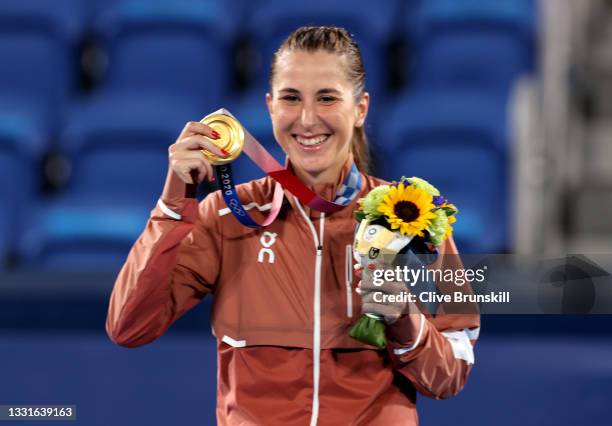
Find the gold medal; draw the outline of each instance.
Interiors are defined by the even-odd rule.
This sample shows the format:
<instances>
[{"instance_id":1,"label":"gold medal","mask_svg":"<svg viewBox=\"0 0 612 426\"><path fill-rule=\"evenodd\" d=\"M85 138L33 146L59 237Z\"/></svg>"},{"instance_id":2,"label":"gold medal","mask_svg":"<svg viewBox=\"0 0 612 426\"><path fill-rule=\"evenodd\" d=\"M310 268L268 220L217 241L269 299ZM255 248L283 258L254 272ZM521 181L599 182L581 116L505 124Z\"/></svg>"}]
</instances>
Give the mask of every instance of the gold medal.
<instances>
[{"instance_id":1,"label":"gold medal","mask_svg":"<svg viewBox=\"0 0 612 426\"><path fill-rule=\"evenodd\" d=\"M244 145L245 135L243 128L239 122L232 116L215 112L203 118L200 122L209 126L220 135L219 139L207 138L218 147L230 153L227 157L221 157L204 149L200 150L212 165L221 165L229 163L235 160L241 153Z\"/></svg>"}]
</instances>

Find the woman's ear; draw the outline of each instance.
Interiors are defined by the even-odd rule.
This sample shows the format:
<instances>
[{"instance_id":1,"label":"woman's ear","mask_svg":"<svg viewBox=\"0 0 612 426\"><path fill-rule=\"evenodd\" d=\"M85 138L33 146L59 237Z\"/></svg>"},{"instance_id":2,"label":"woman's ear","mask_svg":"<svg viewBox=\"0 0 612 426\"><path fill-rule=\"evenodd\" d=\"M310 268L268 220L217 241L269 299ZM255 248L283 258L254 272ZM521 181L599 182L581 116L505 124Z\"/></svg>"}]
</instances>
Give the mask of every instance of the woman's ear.
<instances>
[{"instance_id":1,"label":"woman's ear","mask_svg":"<svg viewBox=\"0 0 612 426\"><path fill-rule=\"evenodd\" d=\"M270 93L266 93L266 103L270 116L274 115L273 114L272 101L272 96Z\"/></svg>"},{"instance_id":2,"label":"woman's ear","mask_svg":"<svg viewBox=\"0 0 612 426\"><path fill-rule=\"evenodd\" d=\"M356 118L355 127L362 127L364 123L367 116L369 106L369 102L370 98L368 92L364 92L359 101L356 107L357 116Z\"/></svg>"}]
</instances>

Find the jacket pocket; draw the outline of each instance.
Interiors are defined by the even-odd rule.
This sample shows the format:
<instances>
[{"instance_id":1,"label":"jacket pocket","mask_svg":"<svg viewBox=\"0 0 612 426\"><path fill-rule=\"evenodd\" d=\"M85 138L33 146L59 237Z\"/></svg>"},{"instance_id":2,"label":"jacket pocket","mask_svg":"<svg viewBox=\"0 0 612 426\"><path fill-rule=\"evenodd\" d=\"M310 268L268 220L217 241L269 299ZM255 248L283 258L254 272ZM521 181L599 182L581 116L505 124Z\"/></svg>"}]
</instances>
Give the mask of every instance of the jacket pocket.
<instances>
[{"instance_id":1,"label":"jacket pocket","mask_svg":"<svg viewBox=\"0 0 612 426\"><path fill-rule=\"evenodd\" d=\"M353 269L353 262L352 245L346 245L345 256L345 276L346 298L346 314L348 318L352 318L353 314L352 291Z\"/></svg>"}]
</instances>

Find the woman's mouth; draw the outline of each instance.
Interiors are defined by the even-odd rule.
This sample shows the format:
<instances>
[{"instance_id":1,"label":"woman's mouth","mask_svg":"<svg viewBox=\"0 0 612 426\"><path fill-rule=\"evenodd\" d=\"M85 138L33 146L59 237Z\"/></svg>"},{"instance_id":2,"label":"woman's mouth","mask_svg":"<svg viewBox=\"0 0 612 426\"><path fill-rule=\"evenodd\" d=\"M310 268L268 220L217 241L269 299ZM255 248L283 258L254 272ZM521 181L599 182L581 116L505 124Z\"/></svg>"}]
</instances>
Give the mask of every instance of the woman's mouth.
<instances>
[{"instance_id":1,"label":"woman's mouth","mask_svg":"<svg viewBox=\"0 0 612 426\"><path fill-rule=\"evenodd\" d=\"M323 135L311 136L307 136L293 135L293 137L301 146L306 147L314 147L319 146L328 140L330 135L328 133Z\"/></svg>"}]
</instances>

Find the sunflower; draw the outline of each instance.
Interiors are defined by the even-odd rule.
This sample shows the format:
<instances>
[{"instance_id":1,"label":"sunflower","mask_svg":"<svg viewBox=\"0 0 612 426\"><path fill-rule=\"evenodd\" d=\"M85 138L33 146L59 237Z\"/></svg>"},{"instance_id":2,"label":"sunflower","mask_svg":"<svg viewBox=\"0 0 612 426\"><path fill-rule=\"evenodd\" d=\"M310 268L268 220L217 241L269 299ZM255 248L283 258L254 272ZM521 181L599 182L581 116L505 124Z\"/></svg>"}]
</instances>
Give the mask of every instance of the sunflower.
<instances>
[{"instance_id":1,"label":"sunflower","mask_svg":"<svg viewBox=\"0 0 612 426\"><path fill-rule=\"evenodd\" d=\"M424 190L411 185L405 186L402 181L395 187L393 186L389 188L389 193L383 198L382 202L378 207L378 211L384 214L392 229L399 229L400 233L407 235L415 235L424 236L423 230L429 227L430 223L436 216L431 210L435 207L432 202L432 196Z\"/></svg>"}]
</instances>

